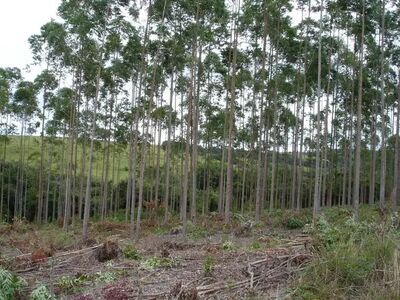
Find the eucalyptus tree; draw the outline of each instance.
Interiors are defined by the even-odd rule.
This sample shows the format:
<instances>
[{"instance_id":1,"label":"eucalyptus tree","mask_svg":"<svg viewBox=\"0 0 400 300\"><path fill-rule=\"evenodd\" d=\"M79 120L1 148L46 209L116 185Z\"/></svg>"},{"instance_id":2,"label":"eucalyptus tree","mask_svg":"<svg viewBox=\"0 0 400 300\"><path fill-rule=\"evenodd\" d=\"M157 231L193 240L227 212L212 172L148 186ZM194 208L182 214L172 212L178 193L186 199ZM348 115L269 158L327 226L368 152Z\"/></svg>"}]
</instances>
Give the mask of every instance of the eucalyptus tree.
<instances>
[{"instance_id":1,"label":"eucalyptus tree","mask_svg":"<svg viewBox=\"0 0 400 300\"><path fill-rule=\"evenodd\" d=\"M398 73L397 98L397 108L396 129L396 157L395 164L396 162L395 185L394 206L395 211L399 207L400 203L400 140L399 142L400 136L400 69L399 68Z\"/></svg>"},{"instance_id":2,"label":"eucalyptus tree","mask_svg":"<svg viewBox=\"0 0 400 300\"><path fill-rule=\"evenodd\" d=\"M270 183L269 200L269 207L271 211L274 207L276 198L276 190L278 162L279 140L279 113L282 106L280 102L284 100L284 94L280 89L280 79L287 77L282 66L288 57L290 51L289 47L287 54L284 46L290 39L293 34L293 32L288 15L288 13L292 8L290 1L278 1L269 3L268 9L269 13L269 19L268 23L270 28L276 28L269 35L272 44L270 60L270 69L269 87L267 91L267 96L269 100L267 104L269 109L273 112L271 121L272 127L271 131L272 143L271 179ZM264 164L268 163L265 159Z\"/></svg>"},{"instance_id":3,"label":"eucalyptus tree","mask_svg":"<svg viewBox=\"0 0 400 300\"><path fill-rule=\"evenodd\" d=\"M74 0L64 0L61 4L58 10L60 16L64 19L68 34L75 39L77 46L77 62L79 67L76 78L82 78L82 83L79 79L77 82L79 96L81 88L85 96L92 100L92 116L90 134L90 145L85 198L83 229L83 240L86 240L88 236L88 223L90 215L91 192L94 149L94 144L96 137L96 118L97 116L104 64L107 60L105 44L107 40L115 31L115 29L126 24L123 18L123 13L130 9L130 1L88 1L82 2ZM72 156L74 137L71 138L70 145L70 167L72 164ZM70 196L66 195L66 201L69 202ZM66 202L66 211L71 211L68 207ZM69 221L64 218L64 225ZM75 129L71 135L76 135ZM67 192L69 187L69 182L67 182ZM81 49L87 50L80 53Z\"/></svg>"},{"instance_id":4,"label":"eucalyptus tree","mask_svg":"<svg viewBox=\"0 0 400 300\"><path fill-rule=\"evenodd\" d=\"M225 125L226 115L226 111L221 110L218 100L224 96L225 88L225 82L227 75L227 68L223 61L222 57L211 50L206 56L204 60L204 75L206 82L207 91L204 96L203 100L200 101L200 107L202 107L203 115L206 121L200 125L201 131L201 140L205 143L208 150L206 156L207 156L206 169L207 176L206 189L206 196L205 203L203 203L205 212L209 210L210 201L210 188L212 176L212 170L211 159L213 156L213 151L214 147L222 148L223 156L224 157L225 149L223 146L223 142L225 134L225 126L221 126L221 123ZM220 174L220 195L223 184L221 180L224 176ZM223 172L224 159L222 159L221 162L220 172ZM221 203L223 199L218 199L218 204L219 210L221 207Z\"/></svg>"},{"instance_id":5,"label":"eucalyptus tree","mask_svg":"<svg viewBox=\"0 0 400 300\"><path fill-rule=\"evenodd\" d=\"M24 168L23 164L24 142L24 135L27 131L27 126L29 121L37 110L37 91L33 83L28 81L20 81L17 86L13 96L13 100L11 104L11 109L14 115L19 119L20 123L20 144L19 167L17 176L16 181L16 188L14 208L14 216L22 218L23 204L23 198Z\"/></svg>"},{"instance_id":6,"label":"eucalyptus tree","mask_svg":"<svg viewBox=\"0 0 400 300\"><path fill-rule=\"evenodd\" d=\"M177 73L182 72L185 62L185 52L183 40L181 32L175 30L176 26L175 22L178 15L174 15L172 19L173 24L167 24L167 26L171 26L174 30L172 33L164 43L163 47L167 50L163 54L163 62L166 75L170 76L169 91L169 103L166 108L167 116L167 145L165 155L165 172L164 195L163 194L164 202L164 223L168 222L169 212L170 185L171 171L171 157L172 153L171 146L171 142L173 130L173 126L176 125L176 113L173 106L174 98L176 94L175 88L177 84L175 82ZM173 8L172 10L167 13L173 13Z\"/></svg>"},{"instance_id":7,"label":"eucalyptus tree","mask_svg":"<svg viewBox=\"0 0 400 300\"><path fill-rule=\"evenodd\" d=\"M157 96L157 74L162 52L161 43L164 38L164 28L167 5L167 1L164 0L163 7L160 20L161 20L160 27L157 33L158 34L158 38L155 44L156 46L156 50L154 54L154 59L152 69L151 67L152 72L148 72L149 78L144 81L144 86L148 92L148 98L144 101L146 108L143 123L143 139L141 143L140 153L141 157L140 166L139 184L138 207L137 213L135 237L138 238L140 233L141 217L143 207L143 199L145 175L146 159L147 161L146 151L150 124L150 113L153 109L153 105L154 97ZM148 16L146 28L151 22L150 17L151 19L152 2L150 1L148 9Z\"/></svg>"},{"instance_id":8,"label":"eucalyptus tree","mask_svg":"<svg viewBox=\"0 0 400 300\"><path fill-rule=\"evenodd\" d=\"M385 35L385 0L381 0L381 19L379 31L380 33L379 41L380 39L380 79L380 97L381 119L381 160L380 181L379 204L381 209L383 210L385 205L385 201L386 167L386 121L385 123L386 116L385 93L385 76L384 72L385 68L385 42L386 44Z\"/></svg>"},{"instance_id":9,"label":"eucalyptus tree","mask_svg":"<svg viewBox=\"0 0 400 300\"><path fill-rule=\"evenodd\" d=\"M264 123L264 100L267 72L266 67L268 57L267 52L268 25L267 6L266 0L259 3L255 3L252 1L246 1L244 4L244 8L242 24L250 31L250 36L255 39L253 54L254 60L254 77L258 75L259 79L254 78L253 101L253 113L255 110L256 105L255 101L257 88L261 90L259 110L258 132L254 133L258 140L257 144L258 148L257 163L256 199L255 202L255 214L257 222L260 218L262 207L262 182L263 178L262 157L262 142ZM261 65L261 73L256 75L257 64L257 55L260 51L258 44L258 40L260 36L262 36ZM264 150L267 151L267 146Z\"/></svg>"},{"instance_id":10,"label":"eucalyptus tree","mask_svg":"<svg viewBox=\"0 0 400 300\"><path fill-rule=\"evenodd\" d=\"M35 84L37 85L43 96L41 112L41 131L40 135L41 151L39 173L39 187L37 213L37 221L41 223L43 212L43 201L44 179L45 149L45 141L44 137L45 133L46 107L53 90L58 86L58 81L55 74L60 74L61 70L67 65L70 64L70 58L71 50L69 47L67 40L67 34L64 25L53 20L50 21L42 26L39 34L35 34L30 37L29 41L32 52L34 63L38 65L45 64L45 69L37 79L36 77Z\"/></svg>"},{"instance_id":11,"label":"eucalyptus tree","mask_svg":"<svg viewBox=\"0 0 400 300\"><path fill-rule=\"evenodd\" d=\"M40 114L41 124L40 140L41 140L40 158L39 177L39 189L38 202L37 221L42 222L43 208L44 179L45 152L45 131L46 111L50 98L54 96L54 91L58 85L58 82L55 76L49 70L45 70L35 78L34 84L35 84L37 90L43 92L42 102L42 106ZM47 220L48 215L44 215L44 219ZM49 169L46 173L50 173Z\"/></svg>"},{"instance_id":12,"label":"eucalyptus tree","mask_svg":"<svg viewBox=\"0 0 400 300\"><path fill-rule=\"evenodd\" d=\"M239 16L241 12L241 4L239 0L237 4L235 0L234 13L234 18L232 32L233 38L232 53L231 72L228 83L230 83L229 90L229 95L227 98L228 115L229 119L228 124L227 155L226 193L225 202L224 209L225 207L225 222L229 222L231 217L231 211L233 192L233 148L234 136L235 118L236 84L236 80L238 48L239 30L238 31L239 23Z\"/></svg>"},{"instance_id":13,"label":"eucalyptus tree","mask_svg":"<svg viewBox=\"0 0 400 300\"><path fill-rule=\"evenodd\" d=\"M149 18L147 18L144 33L143 42L141 42L141 38L138 31L135 27L130 27L130 32L126 43L123 48L122 53L123 62L122 66L126 67L126 72L130 74L130 79L132 87L130 109L127 110L132 113L126 116L126 120L130 123L127 137L129 144L129 163L128 170L129 170L126 194L126 219L128 219L128 215L130 215L130 229L132 237L134 233L135 217L135 210L136 182L137 148L139 137L139 118L142 111L141 104L139 106L142 95L142 86L145 75L147 51ZM137 16L137 11L132 7L130 11L130 16L135 20Z\"/></svg>"},{"instance_id":14,"label":"eucalyptus tree","mask_svg":"<svg viewBox=\"0 0 400 300\"><path fill-rule=\"evenodd\" d=\"M10 111L10 106L14 91L18 83L22 78L21 71L17 68L0 68L0 97L1 133L1 137L4 143L3 148L3 155L1 163L1 170L0 213L0 221L3 217L3 211L4 195L5 168L7 153L7 145L9 141L8 135L13 133L14 126L9 122L11 110ZM10 186L8 184L8 194L10 190ZM9 205L6 209L9 210ZM8 217L10 217L8 213Z\"/></svg>"},{"instance_id":15,"label":"eucalyptus tree","mask_svg":"<svg viewBox=\"0 0 400 300\"><path fill-rule=\"evenodd\" d=\"M320 132L321 128L320 115L320 104L322 92L321 87L321 77L322 43L323 14L324 8L322 0L321 0L320 5L319 33L318 38L318 57L317 92L317 143L316 147L315 168L314 191L313 214L314 218L319 214L320 206L320 175L319 177L320 171Z\"/></svg>"},{"instance_id":16,"label":"eucalyptus tree","mask_svg":"<svg viewBox=\"0 0 400 300\"><path fill-rule=\"evenodd\" d=\"M301 40L303 51L302 55L299 57L302 70L302 74L299 74L300 88L298 93L299 97L297 105L299 110L301 110L298 115L301 114L298 129L300 131L299 144L299 149L298 158L295 163L298 161L296 168L296 175L292 182L292 189L294 184L296 185L292 192L297 193L296 200L296 212L302 207L303 165L303 154L305 130L305 117L306 99L310 93L310 69L309 67L312 56L309 52L312 51L312 45L310 45L310 37L313 25L318 26L311 18L311 0L307 1L300 1L299 5L302 12L302 19L303 17L303 10L307 10L307 16L298 24L298 30ZM295 134L295 144L296 142L297 131ZM296 180L297 184L295 184Z\"/></svg>"},{"instance_id":17,"label":"eucalyptus tree","mask_svg":"<svg viewBox=\"0 0 400 300\"><path fill-rule=\"evenodd\" d=\"M135 36L135 32L132 26L124 20L119 20L110 28L104 44L104 56L105 64L110 65L104 68L101 76L103 84L101 92L101 96L105 111L104 122L105 139L102 179L101 202L101 218L107 217L109 193L109 176L111 144L113 137L113 124L118 103L118 99L122 96L127 95L125 88L126 83L131 79L131 71L129 67L125 65L124 51L126 48L123 41L129 41L130 36Z\"/></svg>"},{"instance_id":18,"label":"eucalyptus tree","mask_svg":"<svg viewBox=\"0 0 400 300\"><path fill-rule=\"evenodd\" d=\"M193 111L192 150L192 186L191 190L192 194L191 203L191 217L193 220L196 216L197 204L196 200L197 194L197 168L199 133L199 122L201 115L200 107L201 93L203 92L202 85L206 79L202 60L204 49L207 49L208 52L214 51L218 51L220 47L217 42L224 39L227 34L225 29L228 19L228 12L224 1L219 0L217 1L202 0L197 3L197 8L192 10L195 22L192 32L193 38L193 45L195 52L195 75L194 84Z\"/></svg>"},{"instance_id":19,"label":"eucalyptus tree","mask_svg":"<svg viewBox=\"0 0 400 300\"><path fill-rule=\"evenodd\" d=\"M359 214L359 204L360 182L361 154L361 134L362 136L361 128L363 87L363 70L364 48L364 43L365 21L365 0L362 0L362 5L360 14L361 22L360 50L359 65L358 93L357 110L357 116L356 139L355 164L355 169L353 194L354 216L356 220L358 220Z\"/></svg>"}]
</instances>

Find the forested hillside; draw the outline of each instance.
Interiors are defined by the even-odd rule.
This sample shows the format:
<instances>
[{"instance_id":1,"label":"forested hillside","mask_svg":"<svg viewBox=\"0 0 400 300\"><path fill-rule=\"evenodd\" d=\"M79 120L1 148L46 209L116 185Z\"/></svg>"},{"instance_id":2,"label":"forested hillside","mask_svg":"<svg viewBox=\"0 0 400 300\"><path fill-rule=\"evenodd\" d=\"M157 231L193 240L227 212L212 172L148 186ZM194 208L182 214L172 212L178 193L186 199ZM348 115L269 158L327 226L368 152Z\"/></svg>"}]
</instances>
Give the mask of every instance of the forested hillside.
<instances>
[{"instance_id":1,"label":"forested hillside","mask_svg":"<svg viewBox=\"0 0 400 300\"><path fill-rule=\"evenodd\" d=\"M344 207L354 222L360 221L360 205L365 205L387 222L400 203L400 3L396 0L197 0L157 0L141 1L119 0L61 0L55 19L50 20L29 38L33 65L42 69L33 81L24 80L24 71L12 66L0 66L0 181L0 219L6 223L29 222L36 224L58 223L66 232L79 230L82 241L87 242L95 235L95 221L117 220L123 223L130 239L141 240L144 228L155 223L160 230L176 225L183 237L210 216L218 215L223 226L230 226L245 216L257 224L287 209L292 216L308 215L298 227L310 222L316 224L325 208Z\"/></svg>"},{"instance_id":2,"label":"forested hillside","mask_svg":"<svg viewBox=\"0 0 400 300\"><path fill-rule=\"evenodd\" d=\"M1 68L2 154L1 217L10 220L15 217L43 222L63 217L65 229L71 218L89 218L94 212L104 218L124 209L139 234L144 203L163 209L166 222L170 213L180 212L182 220L195 219L197 214L218 210L228 222L234 211L253 211L258 220L264 209L313 207L317 215L321 206L353 205L356 215L359 203L379 203L382 208L397 204L396 182L400 179L398 175L399 148L398 131L399 81L398 4L392 1L330 1L323 3L308 1L248 1L233 3L221 1L157 1L146 3L127 1L72 1L62 1L58 11L59 19L47 23L29 39L34 63L44 67L33 82L26 82L17 68Z\"/></svg>"}]
</instances>

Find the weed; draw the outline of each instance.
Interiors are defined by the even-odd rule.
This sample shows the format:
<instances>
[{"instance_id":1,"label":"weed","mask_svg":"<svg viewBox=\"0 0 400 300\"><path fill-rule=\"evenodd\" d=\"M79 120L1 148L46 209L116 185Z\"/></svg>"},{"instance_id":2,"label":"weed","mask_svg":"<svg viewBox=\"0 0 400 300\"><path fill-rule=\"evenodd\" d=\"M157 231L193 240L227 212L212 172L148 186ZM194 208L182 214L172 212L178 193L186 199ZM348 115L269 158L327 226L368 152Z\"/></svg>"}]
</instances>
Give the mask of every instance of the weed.
<instances>
[{"instance_id":1,"label":"weed","mask_svg":"<svg viewBox=\"0 0 400 300\"><path fill-rule=\"evenodd\" d=\"M105 272L100 272L102 271L95 273L95 282L108 283L109 283L115 280L116 278L116 277L115 273L107 271Z\"/></svg>"},{"instance_id":2,"label":"weed","mask_svg":"<svg viewBox=\"0 0 400 300\"><path fill-rule=\"evenodd\" d=\"M91 277L89 275L81 274L78 276L73 277L71 276L63 276L57 281L56 286L58 286L62 292L71 292L76 288L83 285L84 284L89 281L91 281Z\"/></svg>"},{"instance_id":3,"label":"weed","mask_svg":"<svg viewBox=\"0 0 400 300\"><path fill-rule=\"evenodd\" d=\"M142 262L142 266L147 269L164 268L170 268L174 266L175 264L174 260L170 258L162 257L155 257L157 256L144 260L146 261Z\"/></svg>"},{"instance_id":4,"label":"weed","mask_svg":"<svg viewBox=\"0 0 400 300\"><path fill-rule=\"evenodd\" d=\"M49 240L44 243L47 245L51 245L56 249L63 249L70 245L74 243L75 239L75 237L71 232L67 232L58 230L57 231L53 231L48 235L43 235L49 237Z\"/></svg>"},{"instance_id":5,"label":"weed","mask_svg":"<svg viewBox=\"0 0 400 300\"><path fill-rule=\"evenodd\" d=\"M56 300L56 298L49 290L45 285L41 284L40 284L31 292L30 299L33 300Z\"/></svg>"},{"instance_id":6,"label":"weed","mask_svg":"<svg viewBox=\"0 0 400 300\"><path fill-rule=\"evenodd\" d=\"M156 227L154 230L154 234L160 236L168 233L170 230L167 229L169 228L161 227Z\"/></svg>"},{"instance_id":7,"label":"weed","mask_svg":"<svg viewBox=\"0 0 400 300\"><path fill-rule=\"evenodd\" d=\"M230 240L226 240L228 241L223 242L222 246L223 250L228 251L230 251L234 250L234 243Z\"/></svg>"},{"instance_id":8,"label":"weed","mask_svg":"<svg viewBox=\"0 0 400 300\"><path fill-rule=\"evenodd\" d=\"M126 245L122 250L123 254L126 259L136 260L140 260L140 255L137 249L132 245Z\"/></svg>"},{"instance_id":9,"label":"weed","mask_svg":"<svg viewBox=\"0 0 400 300\"><path fill-rule=\"evenodd\" d=\"M208 235L208 230L200 226L195 226L194 224L190 223L188 223L188 236L192 239L197 239L206 238Z\"/></svg>"},{"instance_id":10,"label":"weed","mask_svg":"<svg viewBox=\"0 0 400 300\"><path fill-rule=\"evenodd\" d=\"M254 242L253 240L249 246L249 249L252 250L257 250L261 249L261 243L259 241L255 240Z\"/></svg>"},{"instance_id":11,"label":"weed","mask_svg":"<svg viewBox=\"0 0 400 300\"><path fill-rule=\"evenodd\" d=\"M298 229L303 228L306 224L311 223L311 216L305 213L299 212L293 213L295 212L286 212L282 217L282 225L288 229Z\"/></svg>"},{"instance_id":12,"label":"weed","mask_svg":"<svg viewBox=\"0 0 400 300\"><path fill-rule=\"evenodd\" d=\"M208 255L205 259L203 263L203 269L205 276L210 276L214 269L214 261L213 257Z\"/></svg>"},{"instance_id":13,"label":"weed","mask_svg":"<svg viewBox=\"0 0 400 300\"><path fill-rule=\"evenodd\" d=\"M392 229L391 224L362 222L355 222L352 217L348 215L347 210L339 209L335 212L332 208L327 217L323 215L318 219L314 226L309 229L314 239L314 247L318 254L319 259L314 261L297 281L294 294L295 298L310 299L347 299L351 298L376 299L376 289L382 289L382 294L389 295L387 299L396 299L394 295L396 278L395 270L399 268L399 262L396 255L396 248L400 238L397 231ZM337 216L336 221L329 221L333 216Z\"/></svg>"},{"instance_id":14,"label":"weed","mask_svg":"<svg viewBox=\"0 0 400 300\"><path fill-rule=\"evenodd\" d=\"M286 220L286 224L285 224L288 229L297 229L301 228L305 225L303 221L299 219L291 217Z\"/></svg>"},{"instance_id":15,"label":"weed","mask_svg":"<svg viewBox=\"0 0 400 300\"><path fill-rule=\"evenodd\" d=\"M10 272L10 271L0 268L0 299L3 300L11 300L15 299L16 296L26 284L24 280Z\"/></svg>"}]
</instances>

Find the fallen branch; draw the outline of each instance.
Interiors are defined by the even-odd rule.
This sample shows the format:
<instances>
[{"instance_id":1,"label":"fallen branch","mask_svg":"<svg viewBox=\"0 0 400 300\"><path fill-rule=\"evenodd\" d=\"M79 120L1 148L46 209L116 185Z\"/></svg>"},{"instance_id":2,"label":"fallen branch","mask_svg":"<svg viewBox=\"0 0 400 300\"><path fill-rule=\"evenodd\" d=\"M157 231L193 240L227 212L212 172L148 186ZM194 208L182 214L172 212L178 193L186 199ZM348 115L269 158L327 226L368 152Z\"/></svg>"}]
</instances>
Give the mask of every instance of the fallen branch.
<instances>
[{"instance_id":1,"label":"fallen branch","mask_svg":"<svg viewBox=\"0 0 400 300\"><path fill-rule=\"evenodd\" d=\"M248 271L250 278L232 284L228 284L224 281L219 282L203 286L198 286L196 289L199 295L204 295L217 292L222 290L229 289L231 290L248 286L252 288L263 280L276 278L293 273L293 272L298 271L293 269L278 273L274 275L273 274L286 265L286 266L297 257L301 255L290 256L292 257L287 256L287 259L274 268L269 270L266 272L255 276L252 268L255 266L269 261L269 259L265 259L252 262L248 264Z\"/></svg>"}]
</instances>

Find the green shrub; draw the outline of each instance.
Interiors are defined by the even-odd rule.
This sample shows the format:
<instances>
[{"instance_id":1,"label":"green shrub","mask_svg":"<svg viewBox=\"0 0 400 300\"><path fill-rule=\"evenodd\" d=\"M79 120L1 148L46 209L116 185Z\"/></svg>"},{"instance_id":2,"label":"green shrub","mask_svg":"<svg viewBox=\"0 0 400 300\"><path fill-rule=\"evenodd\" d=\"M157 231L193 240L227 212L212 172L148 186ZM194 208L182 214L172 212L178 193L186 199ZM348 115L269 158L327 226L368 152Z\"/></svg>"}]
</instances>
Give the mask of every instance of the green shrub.
<instances>
[{"instance_id":1,"label":"green shrub","mask_svg":"<svg viewBox=\"0 0 400 300\"><path fill-rule=\"evenodd\" d=\"M63 276L59 278L56 284L63 292L71 292L76 288L80 286L81 286L87 282L92 280L91 276L84 274L82 274L78 276Z\"/></svg>"},{"instance_id":2,"label":"green shrub","mask_svg":"<svg viewBox=\"0 0 400 300\"><path fill-rule=\"evenodd\" d=\"M253 242L249 245L249 249L252 250L257 250L261 249L261 243L259 241L255 240L256 241L251 241Z\"/></svg>"},{"instance_id":3,"label":"green shrub","mask_svg":"<svg viewBox=\"0 0 400 300\"><path fill-rule=\"evenodd\" d=\"M188 236L192 239L200 239L205 238L208 236L208 232L207 229L201 226L197 225L197 226L190 222L188 222Z\"/></svg>"},{"instance_id":4,"label":"green shrub","mask_svg":"<svg viewBox=\"0 0 400 300\"><path fill-rule=\"evenodd\" d=\"M123 247L122 251L125 258L133 260L140 260L140 255L137 249L132 245L125 245L127 246Z\"/></svg>"},{"instance_id":5,"label":"green shrub","mask_svg":"<svg viewBox=\"0 0 400 300\"><path fill-rule=\"evenodd\" d=\"M203 269L205 276L210 276L214 269L214 261L213 257L208 255L205 259L203 263Z\"/></svg>"},{"instance_id":6,"label":"green shrub","mask_svg":"<svg viewBox=\"0 0 400 300\"><path fill-rule=\"evenodd\" d=\"M26 284L24 280L10 272L10 271L0 268L0 299L3 300L12 300L16 298L16 296Z\"/></svg>"},{"instance_id":7,"label":"green shrub","mask_svg":"<svg viewBox=\"0 0 400 300\"><path fill-rule=\"evenodd\" d=\"M282 217L282 225L288 229L299 229L304 227L304 226L312 221L311 216L305 213L295 212L286 212Z\"/></svg>"},{"instance_id":8,"label":"green shrub","mask_svg":"<svg viewBox=\"0 0 400 300\"><path fill-rule=\"evenodd\" d=\"M317 259L311 263L297 281L294 294L295 298L308 299L347 299L351 298L376 299L374 289L382 288L382 294L391 295L395 289L388 284L395 280L395 270L399 267L399 261L394 259L396 248L400 241L399 233L392 229L389 224L381 223L355 222L352 217L342 218L346 211L340 208L338 212L331 209L329 219L334 215L340 216L336 222L329 221L323 214L309 230L313 237L314 248L317 252ZM371 286L376 287L373 289L364 288ZM388 276L394 279L388 280Z\"/></svg>"},{"instance_id":9,"label":"green shrub","mask_svg":"<svg viewBox=\"0 0 400 300\"><path fill-rule=\"evenodd\" d=\"M286 220L285 225L288 229L297 229L301 228L306 224L303 221L297 218L293 217L290 217Z\"/></svg>"},{"instance_id":10,"label":"green shrub","mask_svg":"<svg viewBox=\"0 0 400 300\"><path fill-rule=\"evenodd\" d=\"M173 267L175 264L174 260L170 259L172 258L156 257L157 256L144 260L146 261L142 262L142 266L147 269L153 269L163 267Z\"/></svg>"},{"instance_id":11,"label":"green shrub","mask_svg":"<svg viewBox=\"0 0 400 300\"><path fill-rule=\"evenodd\" d=\"M41 284L40 284L31 292L30 299L33 300L56 300L55 296L53 295L45 285Z\"/></svg>"},{"instance_id":12,"label":"green shrub","mask_svg":"<svg viewBox=\"0 0 400 300\"><path fill-rule=\"evenodd\" d=\"M161 226L157 227L154 230L154 234L156 235L160 235L158 236L166 234L171 230L169 228L165 227L159 227Z\"/></svg>"},{"instance_id":13,"label":"green shrub","mask_svg":"<svg viewBox=\"0 0 400 300\"><path fill-rule=\"evenodd\" d=\"M223 250L230 251L234 250L234 243L230 240L226 240L228 241L223 242L222 246Z\"/></svg>"},{"instance_id":14,"label":"green shrub","mask_svg":"<svg viewBox=\"0 0 400 300\"><path fill-rule=\"evenodd\" d=\"M109 271L103 272L100 271L95 274L95 281L98 282L105 283L109 283L115 280L118 277L114 274L116 273L110 272Z\"/></svg>"}]
</instances>

